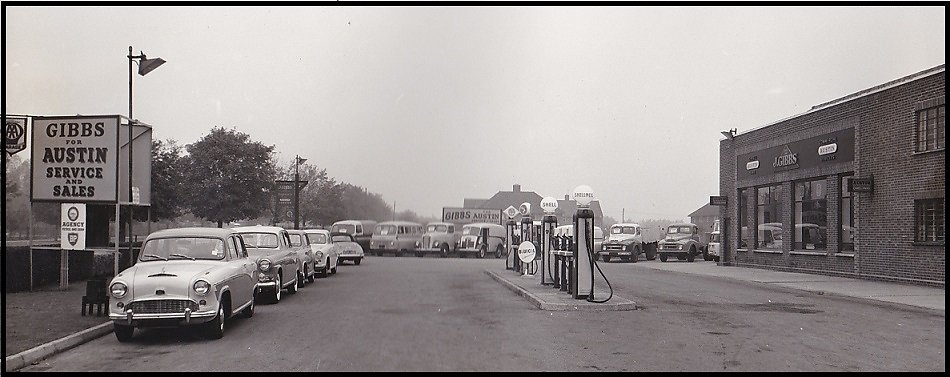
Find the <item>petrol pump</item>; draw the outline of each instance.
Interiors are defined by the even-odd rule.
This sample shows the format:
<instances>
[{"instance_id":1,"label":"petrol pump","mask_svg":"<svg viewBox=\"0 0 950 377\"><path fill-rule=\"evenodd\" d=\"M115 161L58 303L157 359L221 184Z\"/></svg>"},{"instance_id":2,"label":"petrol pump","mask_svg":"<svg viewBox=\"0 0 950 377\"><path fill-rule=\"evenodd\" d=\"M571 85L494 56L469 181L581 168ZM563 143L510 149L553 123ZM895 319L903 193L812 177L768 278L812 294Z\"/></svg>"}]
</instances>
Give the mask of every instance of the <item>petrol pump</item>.
<instances>
[{"instance_id":1,"label":"petrol pump","mask_svg":"<svg viewBox=\"0 0 950 377\"><path fill-rule=\"evenodd\" d=\"M589 186L581 185L574 189L574 199L577 204L577 211L573 217L574 226L573 255L570 284L572 289L569 289L574 299L584 299L590 302L602 303L608 301L613 295L612 287L593 257L593 244L594 215L589 205L593 199L593 191ZM610 296L602 301L595 301L593 287L595 265L610 289Z\"/></svg>"},{"instance_id":2,"label":"petrol pump","mask_svg":"<svg viewBox=\"0 0 950 377\"><path fill-rule=\"evenodd\" d=\"M522 213L520 233L520 243L529 242L534 243L533 236L533 221L530 214L530 203L526 202L521 204L520 211ZM527 275L532 266L532 264L525 264L522 269ZM524 263L519 259L519 265ZM530 274L534 274L532 270Z\"/></svg>"},{"instance_id":3,"label":"petrol pump","mask_svg":"<svg viewBox=\"0 0 950 377\"><path fill-rule=\"evenodd\" d=\"M553 272L554 268L553 257L552 251L554 238L553 236L554 230L557 226L557 219L554 213L558 205L557 200L550 196L542 199L540 205L545 214L542 220L542 235L540 239L541 265L541 285L554 285L555 283Z\"/></svg>"},{"instance_id":4,"label":"petrol pump","mask_svg":"<svg viewBox=\"0 0 950 377\"><path fill-rule=\"evenodd\" d=\"M504 212L508 218L506 225L506 246L507 250L506 257L506 269L515 271L519 271L517 263L518 259L515 252L514 252L516 244L514 238L517 228L517 223L514 218L519 212L515 207L509 206Z\"/></svg>"}]
</instances>

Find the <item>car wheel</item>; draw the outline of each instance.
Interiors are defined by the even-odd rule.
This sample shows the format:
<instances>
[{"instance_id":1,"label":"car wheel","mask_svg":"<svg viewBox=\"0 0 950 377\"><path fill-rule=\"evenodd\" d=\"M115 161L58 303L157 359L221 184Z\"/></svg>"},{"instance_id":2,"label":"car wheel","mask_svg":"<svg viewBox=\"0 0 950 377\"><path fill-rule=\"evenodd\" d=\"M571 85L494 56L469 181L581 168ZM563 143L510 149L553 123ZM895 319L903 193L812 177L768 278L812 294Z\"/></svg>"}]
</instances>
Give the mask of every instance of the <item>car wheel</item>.
<instances>
[{"instance_id":1,"label":"car wheel","mask_svg":"<svg viewBox=\"0 0 950 377\"><path fill-rule=\"evenodd\" d=\"M276 283L274 291L275 291L273 296L272 297L272 303L276 304L280 302L282 291L282 283L280 280L280 273L278 270L278 273L275 279L275 283Z\"/></svg>"},{"instance_id":2,"label":"car wheel","mask_svg":"<svg viewBox=\"0 0 950 377\"><path fill-rule=\"evenodd\" d=\"M397 250L394 252L394 256L396 257L400 257L402 255L402 251L401 250Z\"/></svg>"},{"instance_id":3,"label":"car wheel","mask_svg":"<svg viewBox=\"0 0 950 377\"><path fill-rule=\"evenodd\" d=\"M667 255L662 253L660 253L659 256L660 261L662 262L666 262L667 260Z\"/></svg>"},{"instance_id":4,"label":"car wheel","mask_svg":"<svg viewBox=\"0 0 950 377\"><path fill-rule=\"evenodd\" d=\"M480 259L484 259L486 257L487 253L487 245L483 245L479 250L478 256Z\"/></svg>"},{"instance_id":5,"label":"car wheel","mask_svg":"<svg viewBox=\"0 0 950 377\"><path fill-rule=\"evenodd\" d=\"M361 261L362 258L357 258L353 260L355 265L360 265Z\"/></svg>"},{"instance_id":6,"label":"car wheel","mask_svg":"<svg viewBox=\"0 0 950 377\"><path fill-rule=\"evenodd\" d=\"M703 251L703 257L704 261L709 261L713 260L713 256L708 253L708 248L704 248Z\"/></svg>"},{"instance_id":7,"label":"car wheel","mask_svg":"<svg viewBox=\"0 0 950 377\"><path fill-rule=\"evenodd\" d=\"M225 317L225 313L224 306L227 301L220 303L218 313L215 318L211 321L207 323L206 327L207 335L210 339L221 339L224 333Z\"/></svg>"},{"instance_id":8,"label":"car wheel","mask_svg":"<svg viewBox=\"0 0 950 377\"><path fill-rule=\"evenodd\" d=\"M331 274L336 274L337 272L337 268L335 265L330 271ZM327 260L327 265L329 266L330 264L329 257Z\"/></svg>"},{"instance_id":9,"label":"car wheel","mask_svg":"<svg viewBox=\"0 0 950 377\"><path fill-rule=\"evenodd\" d=\"M466 252L462 250L458 250L459 258L465 258L466 256Z\"/></svg>"},{"instance_id":10,"label":"car wheel","mask_svg":"<svg viewBox=\"0 0 950 377\"><path fill-rule=\"evenodd\" d=\"M299 278L299 272L296 274L297 278L297 282L288 286L288 294L296 294L298 290Z\"/></svg>"},{"instance_id":11,"label":"car wheel","mask_svg":"<svg viewBox=\"0 0 950 377\"><path fill-rule=\"evenodd\" d=\"M639 245L637 245L633 247L633 249L631 257L631 262L636 263L638 262L640 253L641 253L641 249Z\"/></svg>"},{"instance_id":12,"label":"car wheel","mask_svg":"<svg viewBox=\"0 0 950 377\"><path fill-rule=\"evenodd\" d=\"M134 327L132 326L122 325L118 324L114 324L114 332L118 341L121 342L127 342L131 340L134 334Z\"/></svg>"},{"instance_id":13,"label":"car wheel","mask_svg":"<svg viewBox=\"0 0 950 377\"><path fill-rule=\"evenodd\" d=\"M495 258L498 259L502 257L504 253L504 248L502 245L498 245L496 248L495 254Z\"/></svg>"},{"instance_id":14,"label":"car wheel","mask_svg":"<svg viewBox=\"0 0 950 377\"><path fill-rule=\"evenodd\" d=\"M598 253L594 253L593 256L594 261L601 261L601 255Z\"/></svg>"},{"instance_id":15,"label":"car wheel","mask_svg":"<svg viewBox=\"0 0 950 377\"><path fill-rule=\"evenodd\" d=\"M611 257L607 255L603 255L602 258L603 262L608 263L610 262L611 258Z\"/></svg>"},{"instance_id":16,"label":"car wheel","mask_svg":"<svg viewBox=\"0 0 950 377\"><path fill-rule=\"evenodd\" d=\"M253 317L255 309L256 302L256 298L252 296L252 298L251 302L249 306L242 310L242 314L245 318L249 318Z\"/></svg>"},{"instance_id":17,"label":"car wheel","mask_svg":"<svg viewBox=\"0 0 950 377\"><path fill-rule=\"evenodd\" d=\"M303 272L298 271L297 280L297 285L298 289L304 287L306 283L306 275L303 274Z\"/></svg>"},{"instance_id":18,"label":"car wheel","mask_svg":"<svg viewBox=\"0 0 950 377\"><path fill-rule=\"evenodd\" d=\"M687 262L692 262L695 260L696 252L696 251L695 247L691 247L686 257Z\"/></svg>"},{"instance_id":19,"label":"car wheel","mask_svg":"<svg viewBox=\"0 0 950 377\"><path fill-rule=\"evenodd\" d=\"M329 266L326 266L325 268L321 270L318 276L321 278L326 278L329 274Z\"/></svg>"},{"instance_id":20,"label":"car wheel","mask_svg":"<svg viewBox=\"0 0 950 377\"><path fill-rule=\"evenodd\" d=\"M446 244L442 244L440 247L440 257L442 258L446 258L448 254L448 247Z\"/></svg>"},{"instance_id":21,"label":"car wheel","mask_svg":"<svg viewBox=\"0 0 950 377\"><path fill-rule=\"evenodd\" d=\"M713 260L718 263L720 261L720 257L718 256L713 256Z\"/></svg>"}]
</instances>

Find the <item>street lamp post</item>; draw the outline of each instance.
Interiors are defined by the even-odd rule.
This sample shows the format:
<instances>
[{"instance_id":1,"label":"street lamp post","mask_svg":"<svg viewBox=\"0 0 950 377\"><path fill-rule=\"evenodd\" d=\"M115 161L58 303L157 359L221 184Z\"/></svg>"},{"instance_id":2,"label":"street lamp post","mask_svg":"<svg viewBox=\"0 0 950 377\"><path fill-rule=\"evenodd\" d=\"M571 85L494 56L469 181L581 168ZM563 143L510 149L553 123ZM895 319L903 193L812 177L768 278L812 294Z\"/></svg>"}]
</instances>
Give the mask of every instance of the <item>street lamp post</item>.
<instances>
[{"instance_id":1,"label":"street lamp post","mask_svg":"<svg viewBox=\"0 0 950 377\"><path fill-rule=\"evenodd\" d=\"M132 204L133 196L133 133L133 85L132 62L137 58L139 67L138 71L139 75L144 76L166 62L161 58L148 59L145 54L140 51L140 55L132 56L132 46L129 46L129 52L127 57L129 60L129 110L128 151L129 155L128 160L128 212L129 218L127 239L129 244L129 257L132 258L132 240L133 208ZM117 217L116 222L120 221Z\"/></svg>"},{"instance_id":2,"label":"street lamp post","mask_svg":"<svg viewBox=\"0 0 950 377\"><path fill-rule=\"evenodd\" d=\"M296 154L295 159L295 168L294 191L294 229L299 229L299 165L307 160L303 158Z\"/></svg>"}]
</instances>

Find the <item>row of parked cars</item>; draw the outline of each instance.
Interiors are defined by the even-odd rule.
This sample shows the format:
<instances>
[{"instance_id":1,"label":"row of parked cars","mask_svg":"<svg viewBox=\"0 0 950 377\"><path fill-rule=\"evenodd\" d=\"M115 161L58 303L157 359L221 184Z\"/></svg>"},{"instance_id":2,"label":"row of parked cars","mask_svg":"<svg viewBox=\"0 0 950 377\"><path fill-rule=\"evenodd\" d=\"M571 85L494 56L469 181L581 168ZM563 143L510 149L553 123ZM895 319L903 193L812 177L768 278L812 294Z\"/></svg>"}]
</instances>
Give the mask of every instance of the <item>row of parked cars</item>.
<instances>
[{"instance_id":1,"label":"row of parked cars","mask_svg":"<svg viewBox=\"0 0 950 377\"><path fill-rule=\"evenodd\" d=\"M291 295L318 278L336 274L339 265L349 261L359 266L364 256L363 250L351 233L319 229L291 230L273 226L245 226L229 228L181 228L156 231L146 237L134 265L124 270L112 279L109 286L110 297L109 312L117 339L121 342L131 341L136 327L199 326L212 339L222 338L226 321L235 316L253 317L257 302L279 303L284 291Z\"/></svg>"}]
</instances>

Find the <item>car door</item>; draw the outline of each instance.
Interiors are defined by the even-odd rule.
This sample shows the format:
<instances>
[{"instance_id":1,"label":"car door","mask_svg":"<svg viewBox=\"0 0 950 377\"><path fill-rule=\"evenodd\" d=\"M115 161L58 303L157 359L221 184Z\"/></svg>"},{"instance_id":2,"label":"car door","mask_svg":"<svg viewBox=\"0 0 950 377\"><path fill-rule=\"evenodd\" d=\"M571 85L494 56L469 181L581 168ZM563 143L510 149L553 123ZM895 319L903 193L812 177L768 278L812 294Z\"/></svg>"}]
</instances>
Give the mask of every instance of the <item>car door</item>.
<instances>
[{"instance_id":1,"label":"car door","mask_svg":"<svg viewBox=\"0 0 950 377\"><path fill-rule=\"evenodd\" d=\"M245 263L247 259L243 257L239 246L236 242L234 236L227 237L228 261L228 284L231 294L231 313L236 308L246 303L250 298L249 294L250 290L249 285L252 283Z\"/></svg>"},{"instance_id":2,"label":"car door","mask_svg":"<svg viewBox=\"0 0 950 377\"><path fill-rule=\"evenodd\" d=\"M235 306L243 305L250 301L257 283L257 265L254 261L247 257L247 250L244 246L244 242L241 237L229 236L228 246L234 248L235 254L234 263L239 266L238 277L235 281L237 298L233 292L231 297L234 299Z\"/></svg>"},{"instance_id":3,"label":"car door","mask_svg":"<svg viewBox=\"0 0 950 377\"><path fill-rule=\"evenodd\" d=\"M298 268L295 256L295 253L290 246L289 236L285 230L278 233L278 246L280 250L278 254L282 268L281 280L282 284L285 284L296 279L296 272Z\"/></svg>"}]
</instances>

